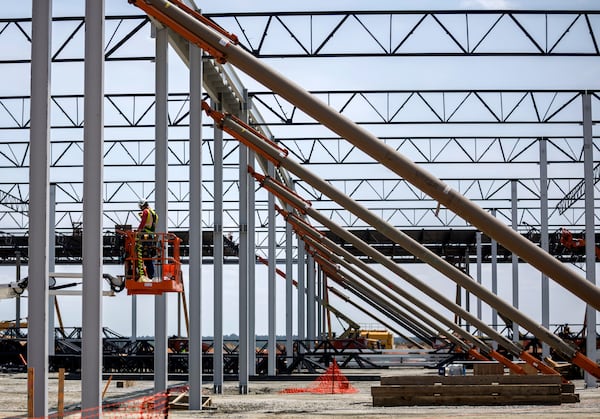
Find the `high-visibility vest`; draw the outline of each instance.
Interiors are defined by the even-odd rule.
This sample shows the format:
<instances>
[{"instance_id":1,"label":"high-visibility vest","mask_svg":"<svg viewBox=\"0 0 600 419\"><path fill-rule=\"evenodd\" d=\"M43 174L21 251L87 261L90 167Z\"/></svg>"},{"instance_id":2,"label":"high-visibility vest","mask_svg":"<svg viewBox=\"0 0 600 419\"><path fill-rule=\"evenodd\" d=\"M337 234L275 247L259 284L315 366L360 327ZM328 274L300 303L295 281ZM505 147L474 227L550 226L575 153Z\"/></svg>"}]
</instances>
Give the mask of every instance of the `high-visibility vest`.
<instances>
[{"instance_id":1,"label":"high-visibility vest","mask_svg":"<svg viewBox=\"0 0 600 419\"><path fill-rule=\"evenodd\" d=\"M147 210L148 211L148 215L146 219L146 222L143 228L145 233L146 232L154 232L156 227L156 224L158 220L158 216L157 214L152 208L148 207L143 211Z\"/></svg>"}]
</instances>

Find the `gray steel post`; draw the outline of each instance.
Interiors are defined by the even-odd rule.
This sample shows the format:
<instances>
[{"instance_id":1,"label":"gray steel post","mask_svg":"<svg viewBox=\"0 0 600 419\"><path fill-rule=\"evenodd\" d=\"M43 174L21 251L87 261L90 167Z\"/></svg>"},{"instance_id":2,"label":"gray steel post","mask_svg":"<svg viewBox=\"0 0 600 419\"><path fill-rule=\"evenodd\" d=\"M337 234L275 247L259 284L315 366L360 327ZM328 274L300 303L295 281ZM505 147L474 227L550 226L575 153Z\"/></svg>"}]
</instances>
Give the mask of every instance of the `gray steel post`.
<instances>
[{"instance_id":1,"label":"gray steel post","mask_svg":"<svg viewBox=\"0 0 600 419\"><path fill-rule=\"evenodd\" d=\"M512 270L512 303L515 308L519 308L519 264L518 266L519 258L514 252L511 256ZM518 182L514 178L511 182L511 225L514 230L518 230L518 201L517 190ZM519 326L517 322L513 321L512 333L514 342L519 342Z\"/></svg>"},{"instance_id":2,"label":"gray steel post","mask_svg":"<svg viewBox=\"0 0 600 419\"><path fill-rule=\"evenodd\" d=\"M267 371L268 375L273 376L276 374L276 310L277 306L276 299L276 241L276 225L275 202L275 196L269 192L268 197L268 289L268 343L267 347L268 351L268 363ZM268 172L269 176L275 176L275 169L272 162L268 162Z\"/></svg>"},{"instance_id":3,"label":"gray steel post","mask_svg":"<svg viewBox=\"0 0 600 419\"><path fill-rule=\"evenodd\" d=\"M286 322L286 355L290 361L293 354L293 275L293 239L292 228L290 224L286 222L286 272L285 304ZM286 210L291 211L291 207L288 206Z\"/></svg>"},{"instance_id":4,"label":"gray steel post","mask_svg":"<svg viewBox=\"0 0 600 419\"><path fill-rule=\"evenodd\" d=\"M255 224L256 226L255 213L256 204L255 195L255 186L253 180L246 171L245 183L247 183L248 197L248 259L248 352L248 372L253 375L256 374L256 283L255 279L256 269L256 253ZM248 159L249 165L254 166L255 158L255 153L250 149L248 149ZM248 118L247 110L244 114L244 121L247 122Z\"/></svg>"},{"instance_id":5,"label":"gray steel post","mask_svg":"<svg viewBox=\"0 0 600 419\"><path fill-rule=\"evenodd\" d=\"M15 319L16 321L15 326L17 331L20 331L21 323L21 296L20 294L15 297ZM21 253L17 250L15 253L15 265L16 269L15 276L15 280L18 285L21 281Z\"/></svg>"},{"instance_id":6,"label":"gray steel post","mask_svg":"<svg viewBox=\"0 0 600 419\"><path fill-rule=\"evenodd\" d=\"M297 303L298 319L298 340L304 340L307 338L305 325L306 319L306 290L305 283L306 254L304 244L301 238L298 236L297 247L297 269L298 273L297 284L298 282L297 291L297 295L298 299Z\"/></svg>"},{"instance_id":7,"label":"gray steel post","mask_svg":"<svg viewBox=\"0 0 600 419\"><path fill-rule=\"evenodd\" d=\"M248 176L247 170L248 162L248 148L240 144L239 151L239 182L240 186L239 207L239 299L239 334L238 357L239 381L239 394L248 394L249 368L249 324L248 317L249 313L248 308L248 275L250 260L248 234L248 184L247 180ZM247 110L248 101L243 101L242 106Z\"/></svg>"},{"instance_id":8,"label":"gray steel post","mask_svg":"<svg viewBox=\"0 0 600 419\"><path fill-rule=\"evenodd\" d=\"M155 116L155 209L159 217L156 229L161 232L168 232L168 200L167 196L168 180L168 163L167 159L168 153L168 29L163 27L156 27L155 89L156 93ZM167 295L163 294L154 297L155 307L154 317L155 325L154 348L154 389L155 393L165 392L167 388L168 378L167 309Z\"/></svg>"},{"instance_id":9,"label":"gray steel post","mask_svg":"<svg viewBox=\"0 0 600 419\"><path fill-rule=\"evenodd\" d=\"M540 160L540 247L547 252L549 248L548 213L548 169L547 142L546 138L539 138ZM543 273L541 275L541 307L542 311L541 315L542 321L541 323L544 327L549 328L550 307L549 288L549 279L547 275ZM544 358L550 355L550 349L546 342L542 342L542 355Z\"/></svg>"},{"instance_id":10,"label":"gray steel post","mask_svg":"<svg viewBox=\"0 0 600 419\"><path fill-rule=\"evenodd\" d=\"M48 367L48 251L49 165L49 151L50 143L49 122L51 37L52 7L52 0L47 1L33 1L32 7L31 93L30 114L31 123L30 134L29 191L28 298L28 342L27 351L28 367L34 369L34 377L33 388L34 392L33 411L35 417L45 417L48 413L47 401Z\"/></svg>"},{"instance_id":11,"label":"gray steel post","mask_svg":"<svg viewBox=\"0 0 600 419\"><path fill-rule=\"evenodd\" d=\"M213 126L214 144L214 234L213 240L214 246L214 258L213 262L214 270L214 284L213 307L214 316L213 347L213 390L215 394L222 394L224 378L223 375L223 131L215 125ZM215 106L218 110L221 103L216 103Z\"/></svg>"},{"instance_id":12,"label":"gray steel post","mask_svg":"<svg viewBox=\"0 0 600 419\"><path fill-rule=\"evenodd\" d=\"M323 331L324 331L323 322L325 315L325 305L321 303L323 303L323 296L324 298L323 289L323 280L321 268L317 264L316 271L316 312L317 318L316 323L317 325L316 334L319 339L323 339L325 337Z\"/></svg>"},{"instance_id":13,"label":"gray steel post","mask_svg":"<svg viewBox=\"0 0 600 419\"><path fill-rule=\"evenodd\" d=\"M202 114L201 110L203 65L202 64L202 50L191 43L189 47L190 89L190 157L189 172L190 196L189 209L190 213L189 260L189 323L190 327L189 336L189 410L201 410L202 406Z\"/></svg>"},{"instance_id":14,"label":"gray steel post","mask_svg":"<svg viewBox=\"0 0 600 419\"><path fill-rule=\"evenodd\" d=\"M478 285L481 286L482 284L482 234L479 230L476 233L476 280ZM476 304L477 318L482 321L482 302L481 298L477 296L476 299ZM481 334L481 331L478 332Z\"/></svg>"},{"instance_id":15,"label":"gray steel post","mask_svg":"<svg viewBox=\"0 0 600 419\"><path fill-rule=\"evenodd\" d=\"M498 273L497 258L498 252L497 241L492 238L491 241L491 290L494 295L498 295ZM496 330L498 330L498 312L496 308L492 306L492 327ZM496 209L492 209L491 213L493 217L496 217Z\"/></svg>"},{"instance_id":16,"label":"gray steel post","mask_svg":"<svg viewBox=\"0 0 600 419\"><path fill-rule=\"evenodd\" d=\"M85 75L84 98L84 151L83 216L83 241L82 245L83 265L82 329L83 333L81 362L82 410L97 409L101 417L102 344L101 333L102 305L102 245L103 173L104 137L103 133L104 113L103 101L104 89L104 0L86 0L85 23L85 56L84 71Z\"/></svg>"},{"instance_id":17,"label":"gray steel post","mask_svg":"<svg viewBox=\"0 0 600 419\"><path fill-rule=\"evenodd\" d=\"M307 282L306 292L307 292L306 298L307 310L306 308L307 328L307 339L312 340L316 339L315 326L316 316L315 308L316 310L315 301L315 264L313 256L308 253L306 262L307 270L306 280Z\"/></svg>"},{"instance_id":18,"label":"gray steel post","mask_svg":"<svg viewBox=\"0 0 600 419\"><path fill-rule=\"evenodd\" d=\"M48 272L55 272L55 264L56 248L55 244L56 232L55 226L56 222L56 183L51 183L49 191L49 221L48 228L49 232L48 239L49 246L48 267ZM55 347L54 343L55 337L55 303L58 296L50 295L48 301L48 356L55 356Z\"/></svg>"},{"instance_id":19,"label":"gray steel post","mask_svg":"<svg viewBox=\"0 0 600 419\"><path fill-rule=\"evenodd\" d=\"M424 169L401 154L375 136L293 82L289 80L256 58L251 53L223 38L223 35L176 7L170 7L172 3L161 0L146 0L157 9L218 51L223 53L229 62L309 115L360 149L375 160L381 163L412 184L496 240L506 248L516 253L529 263L583 300L600 310L600 289L513 230Z\"/></svg>"},{"instance_id":20,"label":"gray steel post","mask_svg":"<svg viewBox=\"0 0 600 419\"><path fill-rule=\"evenodd\" d=\"M585 231L586 243L585 247L586 257L586 277L592 284L596 284L595 230L594 177L593 169L594 161L594 150L592 130L592 113L591 94L587 92L583 92L582 99L584 154L584 184L585 206L585 223L586 227ZM597 342L597 314L595 309L587 304L586 311L587 337L586 338L586 353L589 358L593 360L598 359ZM597 378L585 371L585 379L586 387L591 388L597 388Z\"/></svg>"},{"instance_id":21,"label":"gray steel post","mask_svg":"<svg viewBox=\"0 0 600 419\"><path fill-rule=\"evenodd\" d=\"M137 295L132 295L131 298L131 331L132 329L131 336L131 340L136 342L137 338Z\"/></svg>"}]
</instances>

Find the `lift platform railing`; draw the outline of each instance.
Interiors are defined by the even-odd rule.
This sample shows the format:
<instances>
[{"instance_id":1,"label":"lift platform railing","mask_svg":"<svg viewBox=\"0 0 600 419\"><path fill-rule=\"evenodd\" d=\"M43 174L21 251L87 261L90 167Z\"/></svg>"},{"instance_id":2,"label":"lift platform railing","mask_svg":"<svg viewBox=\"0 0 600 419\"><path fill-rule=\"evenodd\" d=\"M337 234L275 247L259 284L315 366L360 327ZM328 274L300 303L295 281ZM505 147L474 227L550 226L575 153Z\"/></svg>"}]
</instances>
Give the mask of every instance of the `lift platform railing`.
<instances>
[{"instance_id":1,"label":"lift platform railing","mask_svg":"<svg viewBox=\"0 0 600 419\"><path fill-rule=\"evenodd\" d=\"M168 292L183 292L179 245L182 240L173 233L149 233L130 231L124 231L125 239L125 285L128 295L142 294L159 295ZM145 265L151 262L154 266L155 272L155 277L146 279Z\"/></svg>"}]
</instances>

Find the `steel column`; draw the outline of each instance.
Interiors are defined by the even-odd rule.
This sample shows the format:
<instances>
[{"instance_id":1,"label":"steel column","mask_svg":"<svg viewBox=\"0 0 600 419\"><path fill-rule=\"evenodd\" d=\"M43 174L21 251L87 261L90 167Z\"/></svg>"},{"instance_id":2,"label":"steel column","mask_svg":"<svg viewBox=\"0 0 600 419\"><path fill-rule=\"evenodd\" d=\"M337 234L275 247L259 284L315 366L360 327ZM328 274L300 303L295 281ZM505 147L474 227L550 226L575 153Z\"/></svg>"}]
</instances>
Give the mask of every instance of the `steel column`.
<instances>
[{"instance_id":1,"label":"steel column","mask_svg":"<svg viewBox=\"0 0 600 419\"><path fill-rule=\"evenodd\" d=\"M136 342L137 338L137 295L132 295L131 298L131 340Z\"/></svg>"},{"instance_id":2,"label":"steel column","mask_svg":"<svg viewBox=\"0 0 600 419\"><path fill-rule=\"evenodd\" d=\"M156 94L155 115L155 209L159 217L156 229L162 232L167 232L168 224L168 199L167 195L168 179L168 163L167 159L168 149L168 29L164 27L156 27L155 90ZM167 388L168 377L167 308L167 294L155 295L154 302L155 309L154 316L155 325L154 348L154 389L155 393L165 392ZM160 269L157 274L161 275Z\"/></svg>"},{"instance_id":3,"label":"steel column","mask_svg":"<svg viewBox=\"0 0 600 419\"><path fill-rule=\"evenodd\" d=\"M306 312L307 330L306 328L307 339L312 340L316 339L315 328L315 291L315 266L314 259L311 254L308 253L306 262L307 272L306 279L307 283L306 292L306 303L307 307Z\"/></svg>"},{"instance_id":4,"label":"steel column","mask_svg":"<svg viewBox=\"0 0 600 419\"><path fill-rule=\"evenodd\" d=\"M305 284L306 252L304 243L300 237L298 237L297 246L298 246L297 253L297 269L298 273L297 284L298 282L297 291L297 295L298 299L297 303L298 317L298 340L306 340L306 330L305 326L306 318L306 291Z\"/></svg>"},{"instance_id":5,"label":"steel column","mask_svg":"<svg viewBox=\"0 0 600 419\"><path fill-rule=\"evenodd\" d=\"M102 313L102 250L103 170L104 136L103 126L104 120L104 0L86 0L85 23L85 57L84 71L85 75L84 98L84 180L83 203L83 241L82 245L83 265L82 330L83 334L81 363L82 411L95 410L101 417L102 403L101 395L102 349L101 327Z\"/></svg>"},{"instance_id":6,"label":"steel column","mask_svg":"<svg viewBox=\"0 0 600 419\"><path fill-rule=\"evenodd\" d=\"M213 393L222 395L224 378L223 375L223 256L223 147L223 131L215 125L213 125L214 145L213 149L214 157L214 229L213 243L214 255L213 261L214 277L213 311L214 315L213 348ZM216 103L215 108L220 109L220 103Z\"/></svg>"},{"instance_id":7,"label":"steel column","mask_svg":"<svg viewBox=\"0 0 600 419\"><path fill-rule=\"evenodd\" d=\"M240 186L239 207L239 317L239 338L238 353L239 383L239 394L248 394L249 366L249 319L248 301L249 293L248 274L251 255L249 254L248 223L249 214L248 205L248 184L247 180L248 154L248 148L240 144L239 151L239 182ZM247 91L245 91L244 96L246 100L242 103L244 113L247 114Z\"/></svg>"},{"instance_id":8,"label":"steel column","mask_svg":"<svg viewBox=\"0 0 600 419\"><path fill-rule=\"evenodd\" d=\"M16 322L15 326L17 331L20 331L21 325L21 296L19 293L15 298L15 318ZM15 266L16 270L15 275L15 280L18 285L21 281L21 253L17 250L15 253Z\"/></svg>"},{"instance_id":9,"label":"steel column","mask_svg":"<svg viewBox=\"0 0 600 419\"><path fill-rule=\"evenodd\" d=\"M586 277L592 284L596 285L596 269L595 236L594 173L594 150L592 132L592 116L591 93L585 92L582 97L583 129L584 151L584 184L585 206L585 222L586 228L585 232L586 242L585 250L586 254ZM591 305L586 305L586 323L587 327L586 348L587 357L593 360L598 359L597 344L597 314L595 309ZM597 379L586 371L584 376L586 387L591 388L597 388Z\"/></svg>"},{"instance_id":10,"label":"steel column","mask_svg":"<svg viewBox=\"0 0 600 419\"><path fill-rule=\"evenodd\" d=\"M55 244L56 240L55 224L56 226L56 183L51 183L49 191L49 215L48 228L49 232L48 241L49 245L48 272L56 272L55 268L56 246ZM48 301L48 355L51 356L55 355L54 335L55 323L55 307L57 299L57 295L50 295Z\"/></svg>"},{"instance_id":11,"label":"steel column","mask_svg":"<svg viewBox=\"0 0 600 419\"><path fill-rule=\"evenodd\" d=\"M316 291L317 289L316 298L316 308L317 322L316 320L317 327L316 334L319 339L323 339L325 336L323 332L325 330L324 326L325 312L325 306L323 303L324 299L323 286L323 278L321 268L317 264L316 271Z\"/></svg>"},{"instance_id":12,"label":"steel column","mask_svg":"<svg viewBox=\"0 0 600 419\"><path fill-rule=\"evenodd\" d=\"M29 194L28 299L28 340L27 351L28 367L34 369L33 396L33 412L35 417L45 417L48 413L47 399L48 369L48 278L49 260L48 247L49 221L48 216L49 200L49 175L50 121L49 116L52 3L48 1L33 1L32 7L31 93L30 114L31 123L30 132Z\"/></svg>"},{"instance_id":13,"label":"steel column","mask_svg":"<svg viewBox=\"0 0 600 419\"><path fill-rule=\"evenodd\" d=\"M548 169L547 142L547 138L540 138L539 142L540 162L540 246L546 253L549 249L548 230ZM549 328L550 307L549 294L549 279L547 275L543 273L541 275L541 310L542 326ZM544 358L550 355L550 349L546 342L542 342L542 355Z\"/></svg>"},{"instance_id":14,"label":"steel column","mask_svg":"<svg viewBox=\"0 0 600 419\"><path fill-rule=\"evenodd\" d=\"M285 303L286 329L286 355L290 361L293 354L293 252L293 242L292 244L293 236L291 224L286 223L285 229L286 239L286 280L285 297L286 305ZM291 211L291 207L288 206L286 210Z\"/></svg>"},{"instance_id":15,"label":"steel column","mask_svg":"<svg viewBox=\"0 0 600 419\"><path fill-rule=\"evenodd\" d=\"M268 266L268 341L267 350L268 348L268 375L273 376L276 374L276 310L277 306L276 299L276 285L275 281L276 271L276 225L275 198L273 194L269 193L268 198ZM275 177L275 169L272 162L268 162L268 170L269 176Z\"/></svg>"},{"instance_id":16,"label":"steel column","mask_svg":"<svg viewBox=\"0 0 600 419\"><path fill-rule=\"evenodd\" d=\"M202 406L202 115L201 111L203 66L201 49L190 43L188 52L190 73L189 77L190 91L190 153L189 176L190 200L189 204L190 218L189 257L189 294L190 300L189 309L190 323L189 342L189 386L189 410L201 410Z\"/></svg>"},{"instance_id":17,"label":"steel column","mask_svg":"<svg viewBox=\"0 0 600 419\"><path fill-rule=\"evenodd\" d=\"M512 272L512 302L514 307L518 309L519 307L519 257L513 252L511 256ZM516 232L518 228L518 202L517 189L518 183L516 179L512 179L511 182L511 226ZM517 322L513 320L512 326L513 342L519 342L519 326Z\"/></svg>"},{"instance_id":18,"label":"steel column","mask_svg":"<svg viewBox=\"0 0 600 419\"><path fill-rule=\"evenodd\" d=\"M482 234L479 230L476 233L476 280L478 285L482 287ZM482 321L482 301L480 297L476 295L476 303L477 319ZM481 334L481 331L478 332Z\"/></svg>"},{"instance_id":19,"label":"steel column","mask_svg":"<svg viewBox=\"0 0 600 419\"><path fill-rule=\"evenodd\" d=\"M248 242L248 372L252 375L256 375L256 276L256 237L255 233L256 219L255 215L256 211L255 186L253 180L246 171L245 183L247 183L248 199L248 216L247 220ZM254 167L255 157L254 150L248 149L248 164ZM244 121L247 122L249 117L247 109L244 113ZM247 98L249 109L250 105L249 98Z\"/></svg>"},{"instance_id":20,"label":"steel column","mask_svg":"<svg viewBox=\"0 0 600 419\"><path fill-rule=\"evenodd\" d=\"M498 274L497 259L498 251L497 241L492 238L491 241L491 290L494 295L498 295ZM492 326L494 330L498 330L498 312L496 308L492 306ZM491 212L492 216L496 218L496 209L492 209Z\"/></svg>"}]
</instances>

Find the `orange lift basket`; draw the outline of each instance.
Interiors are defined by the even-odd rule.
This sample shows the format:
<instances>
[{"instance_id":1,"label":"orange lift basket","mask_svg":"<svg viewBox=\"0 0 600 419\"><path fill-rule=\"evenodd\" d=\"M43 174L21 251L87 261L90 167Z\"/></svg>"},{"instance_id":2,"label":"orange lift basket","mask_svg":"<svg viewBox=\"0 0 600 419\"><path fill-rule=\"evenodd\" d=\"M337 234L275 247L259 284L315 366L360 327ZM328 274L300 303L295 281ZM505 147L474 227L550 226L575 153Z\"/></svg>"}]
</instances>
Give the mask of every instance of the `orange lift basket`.
<instances>
[{"instance_id":1,"label":"orange lift basket","mask_svg":"<svg viewBox=\"0 0 600 419\"><path fill-rule=\"evenodd\" d=\"M172 233L148 233L132 231L123 231L125 238L125 286L128 295L146 294L151 295L160 295L166 292L182 292L183 288L180 258L180 245L181 239ZM149 261L153 262L155 274L153 280L142 281L146 275L145 264Z\"/></svg>"}]
</instances>

